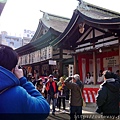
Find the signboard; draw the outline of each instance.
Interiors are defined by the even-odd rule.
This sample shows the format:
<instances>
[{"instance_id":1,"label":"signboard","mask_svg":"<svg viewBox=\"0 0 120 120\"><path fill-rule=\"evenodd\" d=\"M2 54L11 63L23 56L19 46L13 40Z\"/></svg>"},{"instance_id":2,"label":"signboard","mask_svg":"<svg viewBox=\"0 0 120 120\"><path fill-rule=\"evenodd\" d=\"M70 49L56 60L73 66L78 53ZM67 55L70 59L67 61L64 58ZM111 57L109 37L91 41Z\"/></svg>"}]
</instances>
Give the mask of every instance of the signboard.
<instances>
[{"instance_id":1,"label":"signboard","mask_svg":"<svg viewBox=\"0 0 120 120\"><path fill-rule=\"evenodd\" d=\"M22 65L25 65L25 55L23 55L22 58Z\"/></svg>"},{"instance_id":2,"label":"signboard","mask_svg":"<svg viewBox=\"0 0 120 120\"><path fill-rule=\"evenodd\" d=\"M29 54L23 56L25 56L25 64L29 64Z\"/></svg>"},{"instance_id":3,"label":"signboard","mask_svg":"<svg viewBox=\"0 0 120 120\"><path fill-rule=\"evenodd\" d=\"M44 61L45 59L44 60L45 56L44 48L42 49L41 50L41 54L40 52L41 56L41 61Z\"/></svg>"},{"instance_id":4,"label":"signboard","mask_svg":"<svg viewBox=\"0 0 120 120\"><path fill-rule=\"evenodd\" d=\"M56 65L56 61L54 60L49 60L49 65Z\"/></svg>"},{"instance_id":5,"label":"signboard","mask_svg":"<svg viewBox=\"0 0 120 120\"><path fill-rule=\"evenodd\" d=\"M117 56L111 56L113 57L109 57L103 58L103 67L111 67L119 65L119 57Z\"/></svg>"},{"instance_id":6,"label":"signboard","mask_svg":"<svg viewBox=\"0 0 120 120\"><path fill-rule=\"evenodd\" d=\"M33 53L30 53L30 64L33 63Z\"/></svg>"},{"instance_id":7,"label":"signboard","mask_svg":"<svg viewBox=\"0 0 120 120\"><path fill-rule=\"evenodd\" d=\"M41 61L40 60L40 56L39 52L41 51L37 50L39 51L35 51L34 54L35 54L34 59L34 63L37 62Z\"/></svg>"},{"instance_id":8,"label":"signboard","mask_svg":"<svg viewBox=\"0 0 120 120\"><path fill-rule=\"evenodd\" d=\"M22 56L19 56L18 63L18 65L22 65Z\"/></svg>"},{"instance_id":9,"label":"signboard","mask_svg":"<svg viewBox=\"0 0 120 120\"><path fill-rule=\"evenodd\" d=\"M52 57L52 46L48 46L47 49L47 59L53 58Z\"/></svg>"},{"instance_id":10,"label":"signboard","mask_svg":"<svg viewBox=\"0 0 120 120\"><path fill-rule=\"evenodd\" d=\"M52 58L52 47L50 46L46 47L41 49L42 50L35 51L29 54L21 56L21 64L25 65L26 64L30 64L35 63L46 60ZM57 64L55 63L51 63L50 61L50 64Z\"/></svg>"},{"instance_id":11,"label":"signboard","mask_svg":"<svg viewBox=\"0 0 120 120\"><path fill-rule=\"evenodd\" d=\"M69 76L73 76L73 74L74 68L72 64L69 64Z\"/></svg>"},{"instance_id":12,"label":"signboard","mask_svg":"<svg viewBox=\"0 0 120 120\"><path fill-rule=\"evenodd\" d=\"M37 62L40 62L41 61L40 50L38 50L36 54L37 60Z\"/></svg>"},{"instance_id":13,"label":"signboard","mask_svg":"<svg viewBox=\"0 0 120 120\"><path fill-rule=\"evenodd\" d=\"M32 38L34 36L35 32L35 31L28 30L24 29L23 37Z\"/></svg>"}]
</instances>

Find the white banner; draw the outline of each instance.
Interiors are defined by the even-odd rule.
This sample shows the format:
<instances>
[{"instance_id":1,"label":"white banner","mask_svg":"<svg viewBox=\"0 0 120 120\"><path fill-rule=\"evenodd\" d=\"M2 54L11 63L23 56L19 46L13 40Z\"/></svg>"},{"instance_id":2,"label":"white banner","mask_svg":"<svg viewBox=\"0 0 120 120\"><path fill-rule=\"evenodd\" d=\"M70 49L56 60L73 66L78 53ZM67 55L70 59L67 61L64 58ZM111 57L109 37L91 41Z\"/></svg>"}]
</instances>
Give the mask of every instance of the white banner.
<instances>
[{"instance_id":1,"label":"white banner","mask_svg":"<svg viewBox=\"0 0 120 120\"><path fill-rule=\"evenodd\" d=\"M53 50L52 52L52 46L48 46L47 49L47 59L48 59L52 58L52 54Z\"/></svg>"},{"instance_id":2,"label":"white banner","mask_svg":"<svg viewBox=\"0 0 120 120\"><path fill-rule=\"evenodd\" d=\"M90 72L92 75L93 69L93 59L89 59L89 71L86 72Z\"/></svg>"},{"instance_id":3,"label":"white banner","mask_svg":"<svg viewBox=\"0 0 120 120\"><path fill-rule=\"evenodd\" d=\"M69 76L73 76L74 68L72 64L69 64Z\"/></svg>"},{"instance_id":4,"label":"white banner","mask_svg":"<svg viewBox=\"0 0 120 120\"><path fill-rule=\"evenodd\" d=\"M42 49L31 53L26 55L21 56L21 58L20 63L24 65L26 64L30 64L42 61L52 58L53 53L52 52L52 46L47 46L49 47L46 47Z\"/></svg>"}]
</instances>

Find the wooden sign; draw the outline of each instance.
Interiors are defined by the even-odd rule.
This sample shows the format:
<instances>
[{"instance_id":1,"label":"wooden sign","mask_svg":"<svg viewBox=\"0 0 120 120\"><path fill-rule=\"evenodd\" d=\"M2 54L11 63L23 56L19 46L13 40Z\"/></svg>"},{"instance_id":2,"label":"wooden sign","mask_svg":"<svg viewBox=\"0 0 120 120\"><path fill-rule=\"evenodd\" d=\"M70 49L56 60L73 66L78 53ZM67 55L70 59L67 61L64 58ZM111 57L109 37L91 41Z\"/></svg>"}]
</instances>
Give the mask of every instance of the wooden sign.
<instances>
[{"instance_id":1,"label":"wooden sign","mask_svg":"<svg viewBox=\"0 0 120 120\"><path fill-rule=\"evenodd\" d=\"M103 58L103 67L111 67L119 65L119 57L117 56L113 56L109 57Z\"/></svg>"}]
</instances>

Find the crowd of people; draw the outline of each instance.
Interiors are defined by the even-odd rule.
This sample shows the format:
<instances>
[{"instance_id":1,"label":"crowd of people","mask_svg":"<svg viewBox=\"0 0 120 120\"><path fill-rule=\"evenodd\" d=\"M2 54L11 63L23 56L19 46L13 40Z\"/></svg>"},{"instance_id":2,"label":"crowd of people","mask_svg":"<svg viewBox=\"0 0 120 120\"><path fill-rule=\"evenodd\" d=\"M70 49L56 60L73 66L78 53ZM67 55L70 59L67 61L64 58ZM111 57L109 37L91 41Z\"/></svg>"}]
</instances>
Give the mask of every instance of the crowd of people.
<instances>
[{"instance_id":1,"label":"crowd of people","mask_svg":"<svg viewBox=\"0 0 120 120\"><path fill-rule=\"evenodd\" d=\"M70 99L70 120L76 120L75 116L77 116L77 120L81 120L82 111L83 101L82 92L84 87L84 83L80 80L80 76L79 74L75 74L72 76L65 78L62 76L60 77L58 83L55 79L54 81L54 76L51 74L43 79L38 77L38 71L35 71L35 77L33 78L32 79L31 75L27 76L24 75L24 70L18 67L17 62L18 64L18 55L13 49L9 47L4 45L0 45L0 113L30 113L34 114L35 113L39 114L40 119L42 120L46 119L49 115L50 113L50 109L51 101L52 99L52 114L55 115L56 107L60 110L61 110L61 102L63 106L63 113L66 109L65 99ZM120 78L118 74L114 74L114 73L108 70L104 70L106 71L100 71L100 73L99 77L103 76L103 80L101 83L100 88L96 97L96 102L97 108L96 112L105 116L105 119L106 120L107 118L106 116L115 116L115 117L119 115L119 109L120 87ZM86 80L87 79L92 79L90 73L88 71ZM92 80L91 81L87 81L86 84L89 82L89 84L93 84Z\"/></svg>"},{"instance_id":2,"label":"crowd of people","mask_svg":"<svg viewBox=\"0 0 120 120\"><path fill-rule=\"evenodd\" d=\"M61 105L63 105L62 112L65 112L66 108L66 104L65 100L67 99L69 94L70 94L70 92L67 91L71 91L70 103L70 119L73 120L74 120L74 118L75 114L80 115L82 115L82 100L83 100L81 91L83 90L83 86L84 86L81 80L80 81L80 76L77 74L73 75L75 76L68 77L65 79L64 77L60 77L58 82L57 83L54 79L54 77L51 73L46 81L45 83L43 79L42 81L41 78L37 81L35 85L36 86L36 90L37 88L41 94L45 97L49 104L50 106L51 104L51 99L52 101L52 114L55 115L55 111L57 110L55 110L57 107L60 112L61 110ZM45 94L46 92L46 96Z\"/></svg>"},{"instance_id":3,"label":"crowd of people","mask_svg":"<svg viewBox=\"0 0 120 120\"><path fill-rule=\"evenodd\" d=\"M87 72L86 77L84 81L84 85L85 84L89 85L94 84L93 71L92 74L89 72ZM97 78L97 84L101 84L105 81L104 80L103 70L100 70L98 75ZM116 73L114 74L118 75L119 74L119 70L116 70Z\"/></svg>"}]
</instances>

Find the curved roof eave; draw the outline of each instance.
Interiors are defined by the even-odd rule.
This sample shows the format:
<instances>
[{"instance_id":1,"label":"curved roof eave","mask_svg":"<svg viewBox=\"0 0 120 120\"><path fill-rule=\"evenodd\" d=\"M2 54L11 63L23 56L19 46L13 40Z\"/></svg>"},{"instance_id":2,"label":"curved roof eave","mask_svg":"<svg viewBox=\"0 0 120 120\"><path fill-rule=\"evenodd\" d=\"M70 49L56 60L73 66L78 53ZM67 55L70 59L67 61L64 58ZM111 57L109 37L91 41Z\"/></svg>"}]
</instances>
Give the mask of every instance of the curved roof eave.
<instances>
[{"instance_id":1,"label":"curved roof eave","mask_svg":"<svg viewBox=\"0 0 120 120\"><path fill-rule=\"evenodd\" d=\"M37 29L32 39L31 38L31 42L32 42L39 38L40 36L41 30L43 25L46 29L49 29L47 26L46 27L40 18L39 23Z\"/></svg>"},{"instance_id":2,"label":"curved roof eave","mask_svg":"<svg viewBox=\"0 0 120 120\"><path fill-rule=\"evenodd\" d=\"M53 44L51 45L55 46L64 40L65 37L69 34L70 34L72 29L76 23L79 24L82 22L84 22L90 26L92 26L98 28L109 29L109 30L118 32L120 35L120 17L109 19L94 19L87 16L81 13L79 10L75 9L72 17L67 27L63 33L55 40L51 43L49 44Z\"/></svg>"},{"instance_id":3,"label":"curved roof eave","mask_svg":"<svg viewBox=\"0 0 120 120\"><path fill-rule=\"evenodd\" d=\"M38 26L36 31L33 37L30 42L34 41L38 36L39 32L41 29L41 20L39 20Z\"/></svg>"},{"instance_id":4,"label":"curved roof eave","mask_svg":"<svg viewBox=\"0 0 120 120\"><path fill-rule=\"evenodd\" d=\"M55 46L61 42L62 42L62 41L70 32L74 26L78 21L79 16L80 15L76 14L76 10L75 10L70 21L68 25L61 35L56 38L55 40L50 43L52 46Z\"/></svg>"},{"instance_id":5,"label":"curved roof eave","mask_svg":"<svg viewBox=\"0 0 120 120\"><path fill-rule=\"evenodd\" d=\"M41 45L42 47L42 44L46 43L47 46L47 42L42 42L48 38L50 38L51 34L55 34L57 37L60 33L59 32L54 30L55 29L50 28L47 33L42 36L39 38L38 39L38 40L28 43L28 44L21 47L17 49L16 48L16 52L18 52L18 54L24 54L26 52L32 52L39 49L40 47Z\"/></svg>"},{"instance_id":6,"label":"curved roof eave","mask_svg":"<svg viewBox=\"0 0 120 120\"><path fill-rule=\"evenodd\" d=\"M79 13L77 14L81 15L79 16L83 18L82 19L86 22L87 22L97 25L101 25L104 29L104 27L108 27L109 25L109 28L113 28L113 25L117 27L114 28L120 28L120 26L116 26L119 25L120 25L120 17L108 19L97 19L91 18L83 14L79 11L78 10Z\"/></svg>"}]
</instances>

